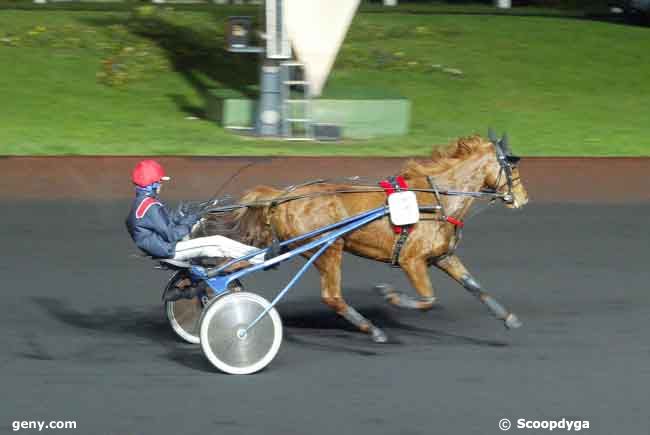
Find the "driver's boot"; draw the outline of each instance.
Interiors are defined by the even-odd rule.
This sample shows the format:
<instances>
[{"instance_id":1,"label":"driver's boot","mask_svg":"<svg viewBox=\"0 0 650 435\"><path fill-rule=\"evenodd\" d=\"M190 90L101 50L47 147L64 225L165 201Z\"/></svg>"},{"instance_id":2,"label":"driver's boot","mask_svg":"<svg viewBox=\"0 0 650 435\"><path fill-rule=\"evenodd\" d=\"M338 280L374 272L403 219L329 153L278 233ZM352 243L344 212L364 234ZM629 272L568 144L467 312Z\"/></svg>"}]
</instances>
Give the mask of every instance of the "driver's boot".
<instances>
[{"instance_id":1,"label":"driver's boot","mask_svg":"<svg viewBox=\"0 0 650 435\"><path fill-rule=\"evenodd\" d=\"M171 288L167 290L163 296L163 301L166 302L176 301L182 299L192 299L198 297L202 293L205 288L205 283L201 282L196 285L195 286L191 285L191 280L187 279L178 283L178 285ZM178 287L183 284L187 284L186 285Z\"/></svg>"}]
</instances>

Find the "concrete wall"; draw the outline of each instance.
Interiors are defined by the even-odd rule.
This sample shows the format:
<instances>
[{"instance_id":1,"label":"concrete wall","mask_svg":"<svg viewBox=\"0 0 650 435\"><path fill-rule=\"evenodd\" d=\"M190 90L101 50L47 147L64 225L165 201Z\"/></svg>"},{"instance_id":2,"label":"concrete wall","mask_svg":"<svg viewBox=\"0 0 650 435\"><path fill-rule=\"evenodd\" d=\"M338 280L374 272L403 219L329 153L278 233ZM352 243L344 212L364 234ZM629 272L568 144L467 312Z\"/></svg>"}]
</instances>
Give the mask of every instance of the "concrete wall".
<instances>
[{"instance_id":1,"label":"concrete wall","mask_svg":"<svg viewBox=\"0 0 650 435\"><path fill-rule=\"evenodd\" d=\"M406 135L409 131L411 104L408 99L352 99L348 100L330 99L317 99L312 101L312 114L314 122L318 123L335 124L341 126L344 138L363 139L377 137ZM255 101L243 98L224 98L215 93L208 100L206 111L208 118L218 123L225 128L240 127L252 127L254 121Z\"/></svg>"},{"instance_id":2,"label":"concrete wall","mask_svg":"<svg viewBox=\"0 0 650 435\"><path fill-rule=\"evenodd\" d=\"M407 135L409 131L411 103L406 99L376 100L337 100L319 99L314 102L313 115L316 122L336 124L342 126L342 132L344 137L355 139L363 139L375 137Z\"/></svg>"}]
</instances>

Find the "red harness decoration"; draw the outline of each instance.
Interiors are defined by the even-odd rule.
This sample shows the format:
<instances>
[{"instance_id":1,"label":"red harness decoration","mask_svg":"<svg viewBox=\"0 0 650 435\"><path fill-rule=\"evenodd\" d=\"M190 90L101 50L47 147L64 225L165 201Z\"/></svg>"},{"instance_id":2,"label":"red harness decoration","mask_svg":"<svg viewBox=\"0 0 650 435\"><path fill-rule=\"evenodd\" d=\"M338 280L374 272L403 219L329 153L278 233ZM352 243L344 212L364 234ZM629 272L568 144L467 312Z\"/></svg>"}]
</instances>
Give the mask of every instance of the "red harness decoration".
<instances>
[{"instance_id":1,"label":"red harness decoration","mask_svg":"<svg viewBox=\"0 0 650 435\"><path fill-rule=\"evenodd\" d=\"M401 175L380 181L379 184L384 190L387 196L389 196L394 193L404 190L408 190L408 184ZM404 228L410 233L413 229L413 225L404 227L402 226L393 226L395 234L401 234Z\"/></svg>"},{"instance_id":2,"label":"red harness decoration","mask_svg":"<svg viewBox=\"0 0 650 435\"><path fill-rule=\"evenodd\" d=\"M139 219L143 218L151 206L156 205L158 205L163 206L160 202L155 199L151 197L146 197L140 204L137 208L136 211L136 218Z\"/></svg>"},{"instance_id":3,"label":"red harness decoration","mask_svg":"<svg viewBox=\"0 0 650 435\"><path fill-rule=\"evenodd\" d=\"M380 181L379 184L384 190L387 196L389 196L394 193L398 191L404 190L408 190L409 186L402 176L396 176ZM463 228L465 223L461 220L450 216L443 216L443 219L447 222L459 228ZM404 227L394 226L394 230L396 234L401 234ZM412 225L405 227L409 233L414 229Z\"/></svg>"},{"instance_id":4,"label":"red harness decoration","mask_svg":"<svg viewBox=\"0 0 650 435\"><path fill-rule=\"evenodd\" d=\"M394 193L398 190L408 190L408 185L402 176L394 177L394 183L392 183L390 179L386 179L379 182L379 184L384 190L387 196L389 196ZM396 189L396 185L398 188L400 189Z\"/></svg>"},{"instance_id":5,"label":"red harness decoration","mask_svg":"<svg viewBox=\"0 0 650 435\"><path fill-rule=\"evenodd\" d=\"M464 223L463 221L450 216L446 216L445 219L448 222L460 228L462 228L464 227Z\"/></svg>"}]
</instances>

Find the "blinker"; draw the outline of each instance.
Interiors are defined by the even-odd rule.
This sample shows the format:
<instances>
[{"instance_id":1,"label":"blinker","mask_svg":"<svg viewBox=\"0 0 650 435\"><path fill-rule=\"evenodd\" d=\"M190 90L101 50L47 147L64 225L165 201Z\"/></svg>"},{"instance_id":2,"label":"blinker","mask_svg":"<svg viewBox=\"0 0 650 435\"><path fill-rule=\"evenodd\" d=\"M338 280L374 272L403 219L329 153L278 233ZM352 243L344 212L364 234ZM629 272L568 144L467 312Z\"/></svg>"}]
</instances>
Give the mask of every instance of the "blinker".
<instances>
[{"instance_id":1,"label":"blinker","mask_svg":"<svg viewBox=\"0 0 650 435\"><path fill-rule=\"evenodd\" d=\"M508 163L512 165L516 165L521 159L520 157L512 155L507 155L506 154L505 159Z\"/></svg>"}]
</instances>

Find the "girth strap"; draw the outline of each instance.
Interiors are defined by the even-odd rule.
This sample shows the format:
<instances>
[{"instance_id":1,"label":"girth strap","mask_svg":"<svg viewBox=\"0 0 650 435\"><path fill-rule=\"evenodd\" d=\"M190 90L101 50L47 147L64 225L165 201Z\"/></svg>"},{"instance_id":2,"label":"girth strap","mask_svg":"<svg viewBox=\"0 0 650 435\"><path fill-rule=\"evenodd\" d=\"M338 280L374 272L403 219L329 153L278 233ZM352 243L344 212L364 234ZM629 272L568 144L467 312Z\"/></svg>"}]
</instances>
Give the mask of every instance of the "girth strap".
<instances>
[{"instance_id":1,"label":"girth strap","mask_svg":"<svg viewBox=\"0 0 650 435\"><path fill-rule=\"evenodd\" d=\"M396 268L399 268L399 262L401 251L407 240L410 233L407 229L406 231L401 231L396 241L393 249L393 253L391 259L391 265Z\"/></svg>"}]
</instances>

